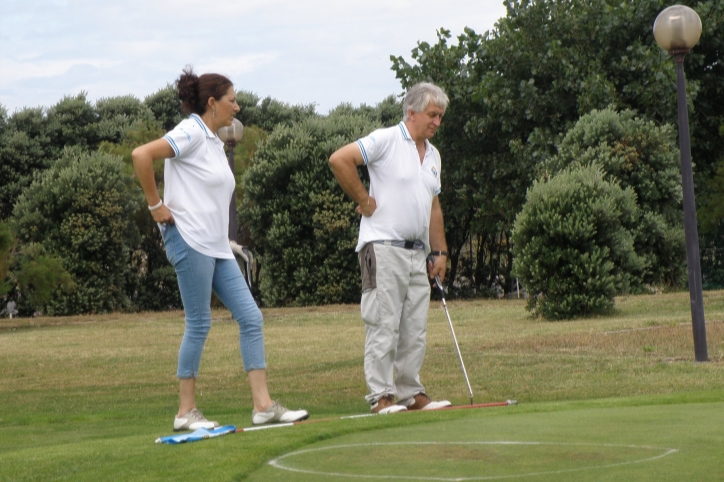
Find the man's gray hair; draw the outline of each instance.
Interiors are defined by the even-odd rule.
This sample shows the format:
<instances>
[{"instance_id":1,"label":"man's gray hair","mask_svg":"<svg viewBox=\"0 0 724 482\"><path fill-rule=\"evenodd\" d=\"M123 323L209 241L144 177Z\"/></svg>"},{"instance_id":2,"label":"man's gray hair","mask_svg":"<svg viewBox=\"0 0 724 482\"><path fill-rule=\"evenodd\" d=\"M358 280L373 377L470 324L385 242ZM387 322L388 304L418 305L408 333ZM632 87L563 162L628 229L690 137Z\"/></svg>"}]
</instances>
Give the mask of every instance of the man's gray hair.
<instances>
[{"instance_id":1,"label":"man's gray hair","mask_svg":"<svg viewBox=\"0 0 724 482\"><path fill-rule=\"evenodd\" d=\"M448 98L444 91L439 87L431 83L425 82L421 82L411 87L405 96L403 103L403 121L407 121L409 117L409 111L418 112L424 112L431 102L445 111L449 102Z\"/></svg>"}]
</instances>

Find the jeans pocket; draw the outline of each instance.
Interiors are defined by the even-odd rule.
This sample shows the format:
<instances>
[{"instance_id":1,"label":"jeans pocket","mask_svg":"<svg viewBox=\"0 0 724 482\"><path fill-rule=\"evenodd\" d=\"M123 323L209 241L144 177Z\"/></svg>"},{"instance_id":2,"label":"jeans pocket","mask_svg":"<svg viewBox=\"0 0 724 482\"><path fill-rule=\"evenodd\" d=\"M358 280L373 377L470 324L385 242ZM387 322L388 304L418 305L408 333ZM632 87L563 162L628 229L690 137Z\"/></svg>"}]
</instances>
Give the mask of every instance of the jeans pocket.
<instances>
[{"instance_id":1,"label":"jeans pocket","mask_svg":"<svg viewBox=\"0 0 724 482\"><path fill-rule=\"evenodd\" d=\"M158 223L159 229L161 233L163 240L165 249L165 253L168 260L172 266L175 266L175 262L176 254L174 250L175 246L178 244L174 242L174 234L178 234L173 232L172 225Z\"/></svg>"}]
</instances>

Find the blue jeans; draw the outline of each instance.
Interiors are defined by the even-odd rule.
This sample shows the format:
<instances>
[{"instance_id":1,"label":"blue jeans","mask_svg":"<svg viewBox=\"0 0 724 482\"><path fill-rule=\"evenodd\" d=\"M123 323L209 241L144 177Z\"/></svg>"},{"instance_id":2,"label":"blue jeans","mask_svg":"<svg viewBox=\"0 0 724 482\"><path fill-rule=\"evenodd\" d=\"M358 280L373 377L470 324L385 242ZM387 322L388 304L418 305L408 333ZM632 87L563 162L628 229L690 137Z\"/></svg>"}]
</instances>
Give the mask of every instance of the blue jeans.
<instances>
[{"instance_id":1,"label":"blue jeans","mask_svg":"<svg viewBox=\"0 0 724 482\"><path fill-rule=\"evenodd\" d=\"M182 238L174 224L160 225L165 246L166 256L175 269L185 314L185 330L179 351L177 377L182 379L197 378L201 356L211 324L211 295L213 291L221 301L231 312L239 327L240 350L245 370L266 369L263 332L263 317L252 296L238 264L235 259L227 259L213 258L202 254L190 247Z\"/></svg>"}]
</instances>

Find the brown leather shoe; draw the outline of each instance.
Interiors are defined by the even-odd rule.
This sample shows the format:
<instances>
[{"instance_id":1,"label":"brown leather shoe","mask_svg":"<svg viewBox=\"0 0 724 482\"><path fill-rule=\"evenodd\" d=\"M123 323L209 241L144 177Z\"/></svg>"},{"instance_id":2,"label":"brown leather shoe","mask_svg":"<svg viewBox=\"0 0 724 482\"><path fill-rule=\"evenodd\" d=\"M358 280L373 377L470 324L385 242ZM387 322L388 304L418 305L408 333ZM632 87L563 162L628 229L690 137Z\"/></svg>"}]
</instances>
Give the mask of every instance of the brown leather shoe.
<instances>
[{"instance_id":1,"label":"brown leather shoe","mask_svg":"<svg viewBox=\"0 0 724 482\"><path fill-rule=\"evenodd\" d=\"M404 406L395 404L393 395L385 395L379 399L376 403L371 406L371 412L375 414L385 414L408 410Z\"/></svg>"},{"instance_id":2,"label":"brown leather shoe","mask_svg":"<svg viewBox=\"0 0 724 482\"><path fill-rule=\"evenodd\" d=\"M417 393L413 398L415 402L407 406L407 410L430 410L452 406L450 402L446 400L440 401L434 401L429 398L425 393Z\"/></svg>"}]
</instances>

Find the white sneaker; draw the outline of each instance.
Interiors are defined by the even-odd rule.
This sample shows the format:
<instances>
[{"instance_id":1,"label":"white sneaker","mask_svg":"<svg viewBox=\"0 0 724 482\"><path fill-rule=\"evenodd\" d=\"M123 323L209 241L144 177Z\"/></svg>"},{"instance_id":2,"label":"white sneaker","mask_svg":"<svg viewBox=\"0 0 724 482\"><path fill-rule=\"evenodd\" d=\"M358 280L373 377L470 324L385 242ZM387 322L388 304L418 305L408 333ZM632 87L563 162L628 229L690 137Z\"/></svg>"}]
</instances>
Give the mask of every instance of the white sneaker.
<instances>
[{"instance_id":1,"label":"white sneaker","mask_svg":"<svg viewBox=\"0 0 724 482\"><path fill-rule=\"evenodd\" d=\"M425 393L417 393L414 397L398 402L399 403L406 406L410 410L433 410L452 406L451 402L447 400L435 401L431 400Z\"/></svg>"},{"instance_id":2,"label":"white sneaker","mask_svg":"<svg viewBox=\"0 0 724 482\"><path fill-rule=\"evenodd\" d=\"M443 408L451 407L452 405L450 401L446 400L442 400L438 401L432 401L420 409L423 410L433 410Z\"/></svg>"},{"instance_id":3,"label":"white sneaker","mask_svg":"<svg viewBox=\"0 0 724 482\"><path fill-rule=\"evenodd\" d=\"M269 408L262 412L252 411L252 424L257 425L268 423L287 423L301 421L306 419L310 416L306 410L300 410L292 411L275 401L273 403Z\"/></svg>"},{"instance_id":4,"label":"white sneaker","mask_svg":"<svg viewBox=\"0 0 724 482\"><path fill-rule=\"evenodd\" d=\"M207 420L197 408L193 408L182 417L175 417L174 422L174 431L181 431L202 429L213 429L219 426L218 422Z\"/></svg>"},{"instance_id":5,"label":"white sneaker","mask_svg":"<svg viewBox=\"0 0 724 482\"><path fill-rule=\"evenodd\" d=\"M377 414L385 414L394 413L407 410L407 407L394 403L394 397L391 395L387 395L382 397L376 402L371 406L371 412Z\"/></svg>"}]
</instances>

